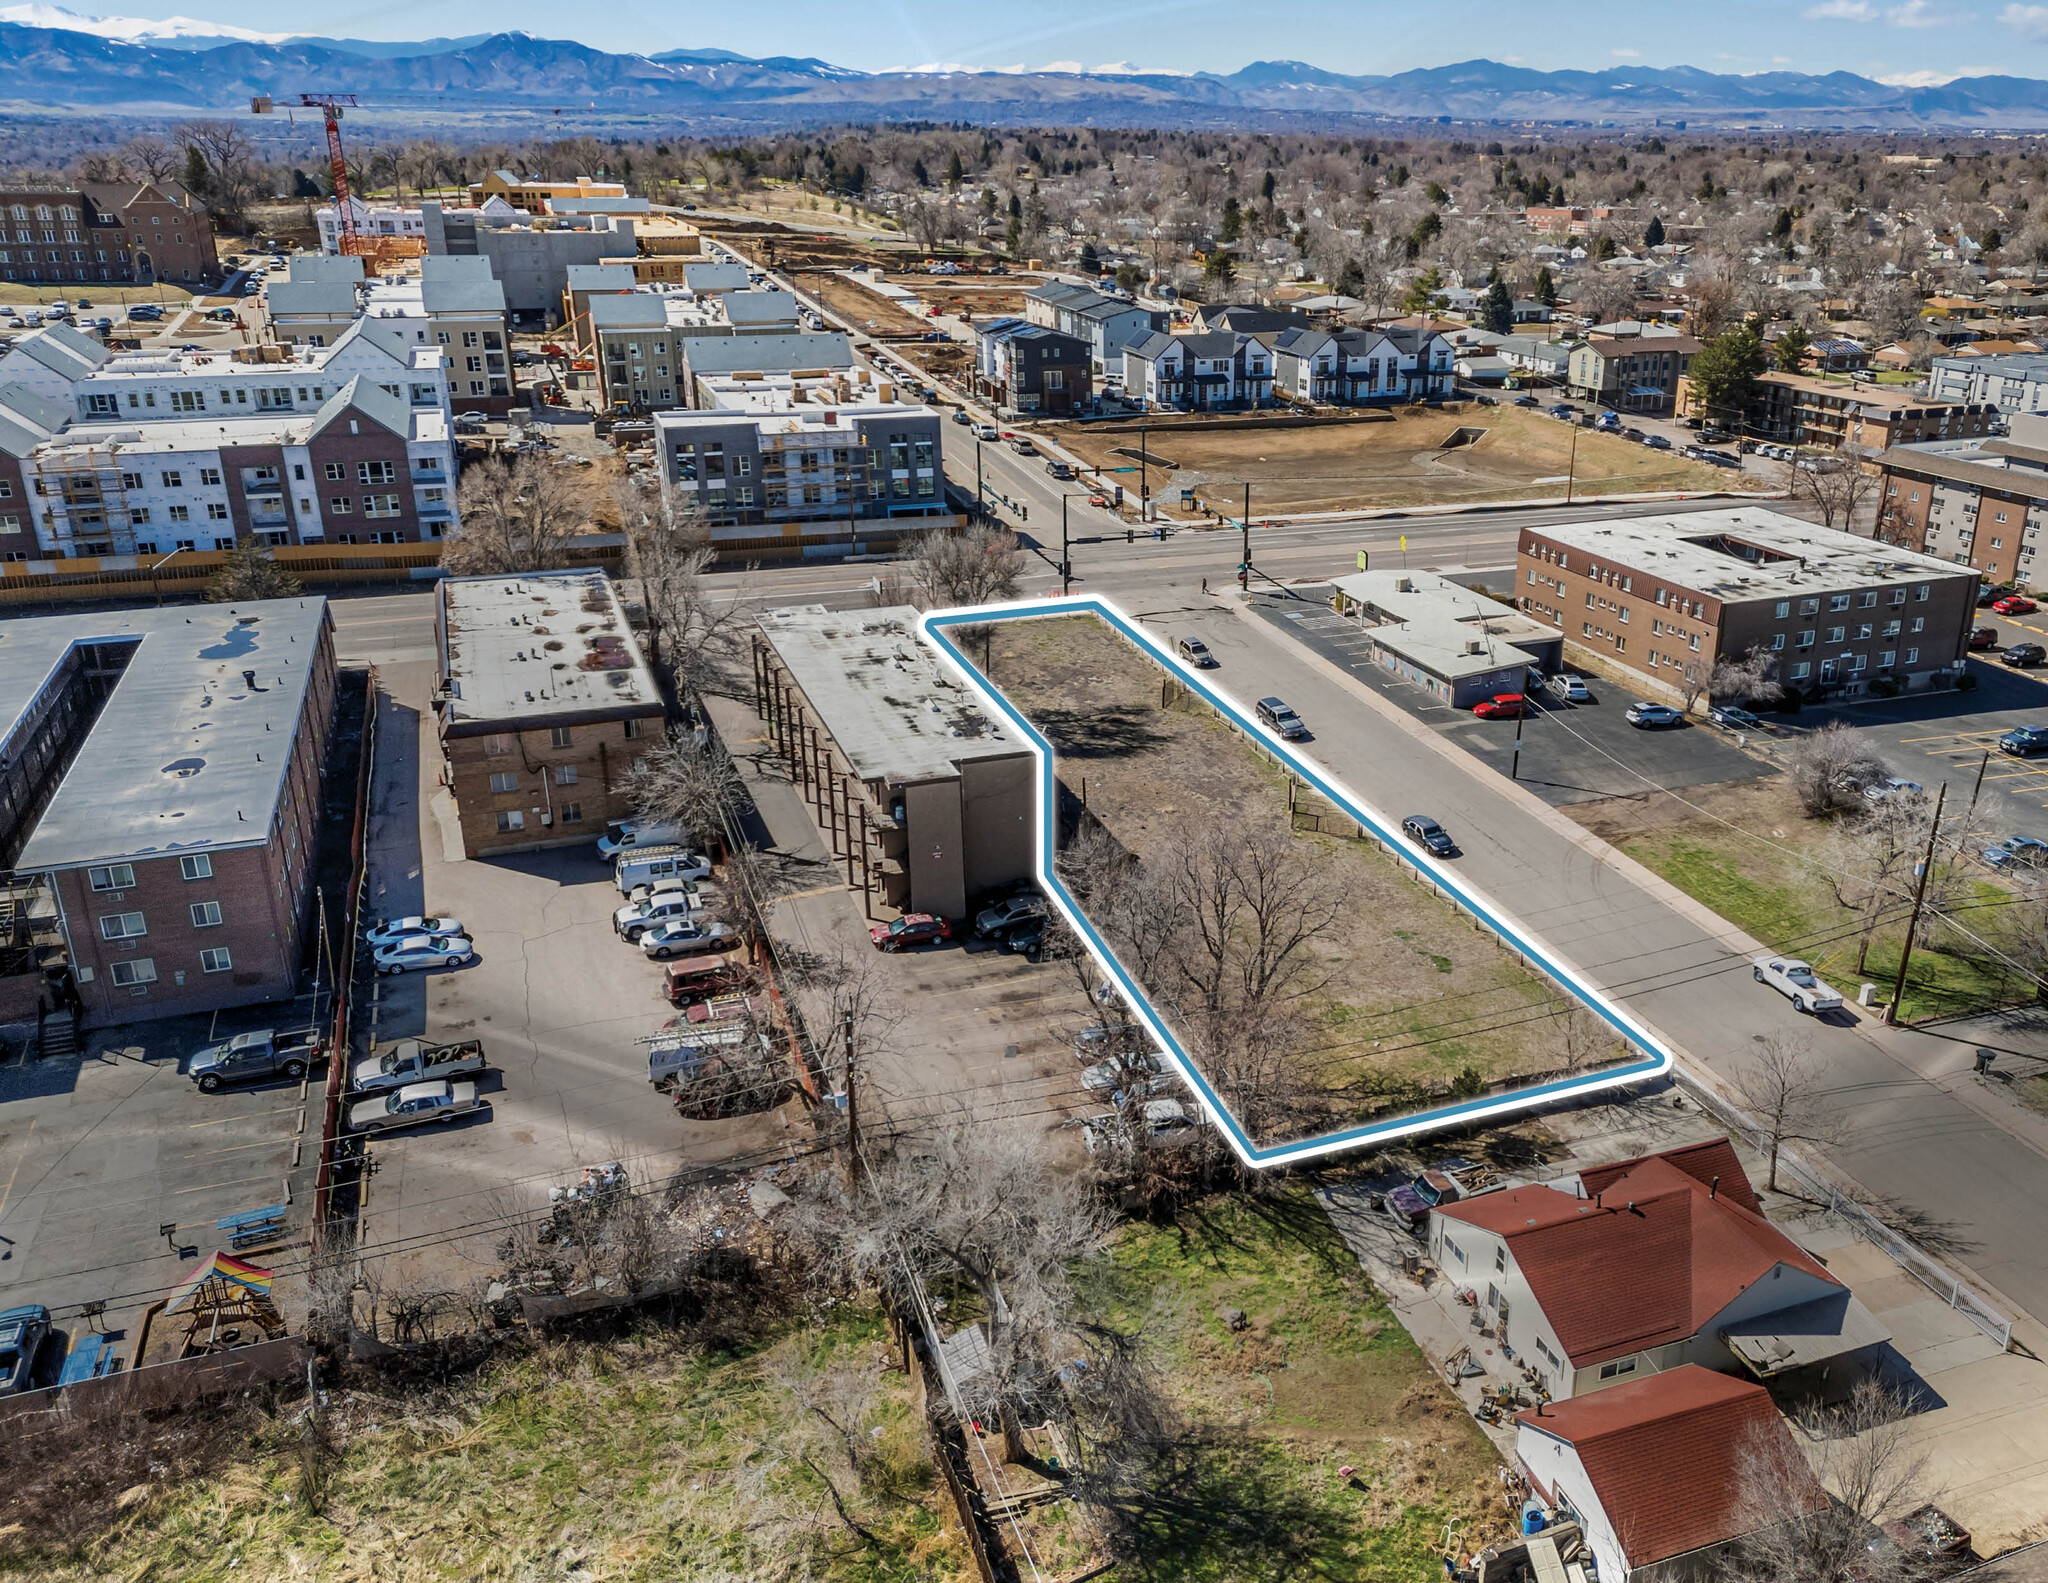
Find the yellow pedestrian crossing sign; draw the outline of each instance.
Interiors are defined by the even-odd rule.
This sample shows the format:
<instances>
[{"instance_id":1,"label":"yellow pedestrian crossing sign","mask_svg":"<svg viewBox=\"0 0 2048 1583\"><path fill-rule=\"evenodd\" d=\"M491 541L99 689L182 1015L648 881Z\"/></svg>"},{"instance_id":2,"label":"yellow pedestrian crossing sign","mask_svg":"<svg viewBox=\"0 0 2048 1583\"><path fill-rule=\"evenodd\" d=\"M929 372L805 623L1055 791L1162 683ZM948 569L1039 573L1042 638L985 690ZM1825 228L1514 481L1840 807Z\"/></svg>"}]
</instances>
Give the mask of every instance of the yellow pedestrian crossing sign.
<instances>
[{"instance_id":1,"label":"yellow pedestrian crossing sign","mask_svg":"<svg viewBox=\"0 0 2048 1583\"><path fill-rule=\"evenodd\" d=\"M1357 570L1363 572L1369 570L1369 553L1362 549L1357 552L1356 559Z\"/></svg>"},{"instance_id":2,"label":"yellow pedestrian crossing sign","mask_svg":"<svg viewBox=\"0 0 2048 1583\"><path fill-rule=\"evenodd\" d=\"M1399 539L1399 548L1404 554L1408 548L1408 541L1406 535L1402 534Z\"/></svg>"}]
</instances>

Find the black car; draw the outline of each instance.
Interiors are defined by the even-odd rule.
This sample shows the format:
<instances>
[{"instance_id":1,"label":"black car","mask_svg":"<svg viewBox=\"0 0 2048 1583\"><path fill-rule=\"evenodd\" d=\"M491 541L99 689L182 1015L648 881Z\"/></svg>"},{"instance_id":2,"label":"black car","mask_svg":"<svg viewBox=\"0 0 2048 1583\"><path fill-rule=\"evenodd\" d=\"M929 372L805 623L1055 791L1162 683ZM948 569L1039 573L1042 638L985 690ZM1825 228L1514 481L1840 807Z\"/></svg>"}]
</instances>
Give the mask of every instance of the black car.
<instances>
[{"instance_id":1,"label":"black car","mask_svg":"<svg viewBox=\"0 0 2048 1583\"><path fill-rule=\"evenodd\" d=\"M1042 915L1018 924L999 935L1001 949L1012 954L1019 954L1034 962L1038 961L1042 954L1049 919Z\"/></svg>"},{"instance_id":2,"label":"black car","mask_svg":"<svg viewBox=\"0 0 2048 1583\"><path fill-rule=\"evenodd\" d=\"M1407 837L1439 858L1451 858L1460 855L1460 849L1444 828L1430 816L1414 815L1402 819L1402 830Z\"/></svg>"},{"instance_id":3,"label":"black car","mask_svg":"<svg viewBox=\"0 0 2048 1583\"><path fill-rule=\"evenodd\" d=\"M2025 668L2040 664L2048 657L2048 650L2039 644L2027 643L2007 649L2001 656L2002 664L2012 668Z\"/></svg>"},{"instance_id":4,"label":"black car","mask_svg":"<svg viewBox=\"0 0 2048 1583\"><path fill-rule=\"evenodd\" d=\"M2012 756L2025 757L2048 751L2048 726L2022 726L2009 731L1998 738L1996 745L2001 752Z\"/></svg>"},{"instance_id":5,"label":"black car","mask_svg":"<svg viewBox=\"0 0 2048 1583\"><path fill-rule=\"evenodd\" d=\"M1541 406L1540 400L1532 395L1524 395L1516 399L1511 405L1520 408L1536 408Z\"/></svg>"}]
</instances>

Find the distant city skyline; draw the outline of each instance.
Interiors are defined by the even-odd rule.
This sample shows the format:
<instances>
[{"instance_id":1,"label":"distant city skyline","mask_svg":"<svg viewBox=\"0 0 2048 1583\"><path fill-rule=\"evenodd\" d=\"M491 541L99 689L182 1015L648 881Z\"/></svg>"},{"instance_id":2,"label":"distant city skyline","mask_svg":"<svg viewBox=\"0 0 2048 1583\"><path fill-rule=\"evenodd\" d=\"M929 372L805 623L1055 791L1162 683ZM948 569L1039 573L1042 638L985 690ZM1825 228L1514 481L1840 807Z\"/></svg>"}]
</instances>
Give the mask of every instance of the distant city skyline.
<instances>
[{"instance_id":1,"label":"distant city skyline","mask_svg":"<svg viewBox=\"0 0 2048 1583\"><path fill-rule=\"evenodd\" d=\"M1138 70L1229 74L1256 60L1295 59L1341 74L1388 74L1482 57L1544 70L1687 66L1718 73L1847 71L1893 84L1918 85L1977 75L2048 76L2048 3L1949 4L1942 0L1720 0L1703 7L1694 0L1574 0L1537 10L1496 0L1444 0L1423 8L1374 0L1302 0L1269 9L1270 26L1240 0L1037 1L1031 7L967 7L954 0L891 0L863 5L795 0L757 12L693 0L608 6L566 22L561 7L532 0L416 0L324 9L293 29L329 36L395 40L519 30L617 52L652 54L679 48L723 49L750 56L808 55L860 70ZM105 14L158 20L171 15L273 35L282 32L278 8L248 0L187 0L155 9L109 5ZM0 18L54 20L52 6L0 7Z\"/></svg>"}]
</instances>

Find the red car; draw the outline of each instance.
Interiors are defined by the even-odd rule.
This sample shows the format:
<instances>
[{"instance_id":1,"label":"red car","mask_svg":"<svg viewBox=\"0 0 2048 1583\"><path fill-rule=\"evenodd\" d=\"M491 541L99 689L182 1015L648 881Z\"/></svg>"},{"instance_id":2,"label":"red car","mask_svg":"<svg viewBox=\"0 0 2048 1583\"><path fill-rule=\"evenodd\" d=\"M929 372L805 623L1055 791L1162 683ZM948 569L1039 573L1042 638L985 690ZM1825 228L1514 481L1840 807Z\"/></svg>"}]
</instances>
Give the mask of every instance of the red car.
<instances>
[{"instance_id":1,"label":"red car","mask_svg":"<svg viewBox=\"0 0 2048 1583\"><path fill-rule=\"evenodd\" d=\"M1974 630L1970 636L1967 646L1970 650L1990 650L2000 647L2000 638L1998 629L1991 627L1982 627Z\"/></svg>"},{"instance_id":2,"label":"red car","mask_svg":"<svg viewBox=\"0 0 2048 1583\"><path fill-rule=\"evenodd\" d=\"M2033 613L2038 607L2034 601L2019 595L2009 595L1994 602L1991 608L1996 614L2010 615Z\"/></svg>"},{"instance_id":3,"label":"red car","mask_svg":"<svg viewBox=\"0 0 2048 1583\"><path fill-rule=\"evenodd\" d=\"M1526 708L1526 698L1520 694L1501 694L1480 702L1473 709L1474 716L1484 719L1508 719L1520 717Z\"/></svg>"},{"instance_id":4,"label":"red car","mask_svg":"<svg viewBox=\"0 0 2048 1583\"><path fill-rule=\"evenodd\" d=\"M950 939L950 925L946 919L931 914L910 913L891 923L870 928L870 938L876 948L885 951L895 951L911 946Z\"/></svg>"}]
</instances>

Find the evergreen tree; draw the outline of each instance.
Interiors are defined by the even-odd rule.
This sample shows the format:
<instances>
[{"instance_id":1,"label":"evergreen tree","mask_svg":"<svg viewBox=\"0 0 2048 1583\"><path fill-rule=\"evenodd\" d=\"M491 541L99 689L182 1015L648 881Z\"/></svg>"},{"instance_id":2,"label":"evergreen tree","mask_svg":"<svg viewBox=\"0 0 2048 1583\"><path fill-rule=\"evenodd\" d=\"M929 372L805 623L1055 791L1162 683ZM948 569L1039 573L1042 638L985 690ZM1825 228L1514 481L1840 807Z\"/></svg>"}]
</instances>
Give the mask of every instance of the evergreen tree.
<instances>
[{"instance_id":1,"label":"evergreen tree","mask_svg":"<svg viewBox=\"0 0 2048 1583\"><path fill-rule=\"evenodd\" d=\"M1653 214L1644 233L1643 240L1646 247L1654 248L1665 244L1666 232L1660 217Z\"/></svg>"},{"instance_id":2,"label":"evergreen tree","mask_svg":"<svg viewBox=\"0 0 2048 1583\"><path fill-rule=\"evenodd\" d=\"M1757 378L1767 367L1767 352L1757 327L1746 323L1727 330L1704 347L1693 359L1688 375L1696 414L1727 429L1747 430L1749 413L1755 402Z\"/></svg>"},{"instance_id":3,"label":"evergreen tree","mask_svg":"<svg viewBox=\"0 0 2048 1583\"><path fill-rule=\"evenodd\" d=\"M207 584L207 598L213 602L234 602L291 597L300 591L299 581L279 567L268 545L252 536L241 536L223 564Z\"/></svg>"},{"instance_id":4,"label":"evergreen tree","mask_svg":"<svg viewBox=\"0 0 2048 1583\"><path fill-rule=\"evenodd\" d=\"M1225 244L1234 243L1242 237L1244 228L1242 211L1237 199L1233 196L1225 199L1219 233L1220 241Z\"/></svg>"},{"instance_id":5,"label":"evergreen tree","mask_svg":"<svg viewBox=\"0 0 2048 1583\"><path fill-rule=\"evenodd\" d=\"M1554 308L1558 300L1554 277L1548 266L1543 266L1539 270L1534 289L1534 297L1546 305Z\"/></svg>"},{"instance_id":6,"label":"evergreen tree","mask_svg":"<svg viewBox=\"0 0 2048 1583\"><path fill-rule=\"evenodd\" d=\"M955 149L951 153L947 170L946 183L949 189L957 190L964 177L964 168L959 151Z\"/></svg>"},{"instance_id":7,"label":"evergreen tree","mask_svg":"<svg viewBox=\"0 0 2048 1583\"><path fill-rule=\"evenodd\" d=\"M1264 201L1270 205L1274 200L1276 189L1276 180L1274 172L1269 169L1264 174L1261 191L1261 195Z\"/></svg>"},{"instance_id":8,"label":"evergreen tree","mask_svg":"<svg viewBox=\"0 0 2048 1583\"><path fill-rule=\"evenodd\" d=\"M1204 278L1227 286L1234 279L1234 265L1230 255L1219 247L1207 255L1204 265Z\"/></svg>"},{"instance_id":9,"label":"evergreen tree","mask_svg":"<svg viewBox=\"0 0 2048 1583\"><path fill-rule=\"evenodd\" d=\"M921 188L928 188L931 184L927 169L922 159L918 159L914 164L912 173L914 181Z\"/></svg>"},{"instance_id":10,"label":"evergreen tree","mask_svg":"<svg viewBox=\"0 0 2048 1583\"><path fill-rule=\"evenodd\" d=\"M1493 334L1504 335L1512 333L1514 321L1513 312L1513 300L1504 283L1496 275L1483 300L1482 311L1485 328Z\"/></svg>"},{"instance_id":11,"label":"evergreen tree","mask_svg":"<svg viewBox=\"0 0 2048 1583\"><path fill-rule=\"evenodd\" d=\"M1096 275L1101 272L1100 256L1092 240L1083 244L1079 255L1078 266L1083 274Z\"/></svg>"},{"instance_id":12,"label":"evergreen tree","mask_svg":"<svg viewBox=\"0 0 2048 1583\"><path fill-rule=\"evenodd\" d=\"M1134 294L1144 282L1143 272L1137 264L1130 262L1125 262L1118 265L1116 272L1116 280L1119 288L1126 292Z\"/></svg>"},{"instance_id":13,"label":"evergreen tree","mask_svg":"<svg viewBox=\"0 0 2048 1583\"><path fill-rule=\"evenodd\" d=\"M1365 286L1364 274L1360 263L1355 259L1346 259L1335 284L1335 290L1340 295L1356 298L1361 297Z\"/></svg>"},{"instance_id":14,"label":"evergreen tree","mask_svg":"<svg viewBox=\"0 0 2048 1583\"><path fill-rule=\"evenodd\" d=\"M1409 285L1401 303L1403 313L1414 314L1426 313L1441 305L1442 280L1440 270L1434 265L1419 274Z\"/></svg>"},{"instance_id":15,"label":"evergreen tree","mask_svg":"<svg viewBox=\"0 0 2048 1583\"><path fill-rule=\"evenodd\" d=\"M1771 346L1771 356L1778 370L1790 373L1799 373L1811 348L1810 338L1805 330L1796 323L1789 326Z\"/></svg>"}]
</instances>

